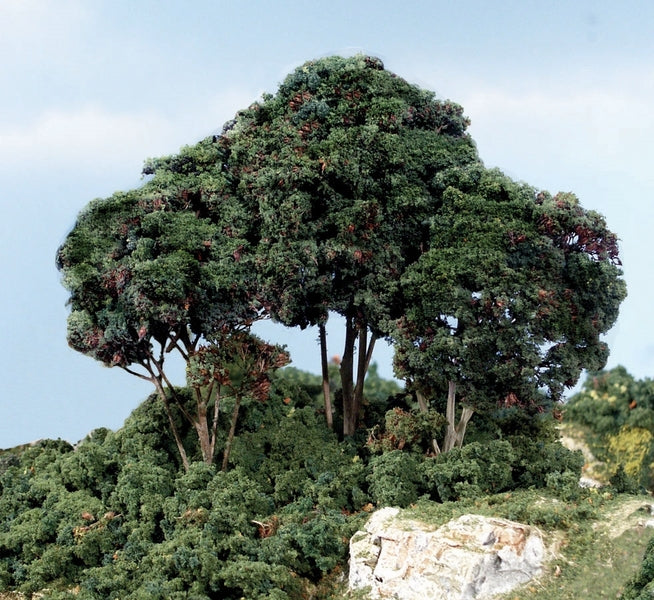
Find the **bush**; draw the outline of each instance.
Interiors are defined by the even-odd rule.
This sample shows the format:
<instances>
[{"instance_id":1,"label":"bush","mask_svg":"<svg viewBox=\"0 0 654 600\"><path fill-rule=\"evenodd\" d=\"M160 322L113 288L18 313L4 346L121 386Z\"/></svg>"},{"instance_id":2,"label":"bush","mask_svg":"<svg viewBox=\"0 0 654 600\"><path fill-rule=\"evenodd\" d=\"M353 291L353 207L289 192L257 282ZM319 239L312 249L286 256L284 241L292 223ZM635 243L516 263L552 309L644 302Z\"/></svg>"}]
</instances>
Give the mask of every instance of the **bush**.
<instances>
[{"instance_id":1,"label":"bush","mask_svg":"<svg viewBox=\"0 0 654 600\"><path fill-rule=\"evenodd\" d=\"M367 445L372 453L386 452L398 449L414 450L421 452L429 450L433 439L439 439L446 423L445 419L441 414L434 410L423 412L416 410L407 411L398 406L386 412L384 427L375 427L371 430L368 440Z\"/></svg>"},{"instance_id":2,"label":"bush","mask_svg":"<svg viewBox=\"0 0 654 600\"><path fill-rule=\"evenodd\" d=\"M610 477L609 481L610 485L614 488L617 493L625 493L634 494L639 491L639 486L636 479L628 474L622 464L619 464L614 474Z\"/></svg>"},{"instance_id":3,"label":"bush","mask_svg":"<svg viewBox=\"0 0 654 600\"><path fill-rule=\"evenodd\" d=\"M442 502L485 495L513 488L512 466L515 461L514 451L508 442L495 440L486 445L474 442L424 461L421 468L426 484L426 490L432 498Z\"/></svg>"},{"instance_id":4,"label":"bush","mask_svg":"<svg viewBox=\"0 0 654 600\"><path fill-rule=\"evenodd\" d=\"M652 466L654 450L654 437L650 431L641 427L623 426L616 435L608 436L608 448L610 459L610 464L621 466L629 477L646 488L650 488L653 482Z\"/></svg>"},{"instance_id":5,"label":"bush","mask_svg":"<svg viewBox=\"0 0 654 600\"><path fill-rule=\"evenodd\" d=\"M520 436L511 439L517 459L514 465L514 479L516 487L523 488L537 487L541 488L547 486L548 476L552 473L558 473L571 472L578 484L584 462L583 454L579 451L572 451L563 446L560 442L549 442Z\"/></svg>"},{"instance_id":6,"label":"bush","mask_svg":"<svg viewBox=\"0 0 654 600\"><path fill-rule=\"evenodd\" d=\"M627 585L621 597L624 600L650 600L654 595L654 537L649 542L639 571Z\"/></svg>"},{"instance_id":7,"label":"bush","mask_svg":"<svg viewBox=\"0 0 654 600\"><path fill-rule=\"evenodd\" d=\"M232 455L232 463L259 484L263 490L272 495L277 505L289 504L298 499L308 497L312 499L314 505L327 509L357 510L369 500L363 490L365 482L365 468L359 461L355 448L339 442L335 434L326 427L323 417L310 406L297 408L290 403L286 408L286 414L280 419L271 411L262 421L257 431L243 433L235 440Z\"/></svg>"},{"instance_id":8,"label":"bush","mask_svg":"<svg viewBox=\"0 0 654 600\"><path fill-rule=\"evenodd\" d=\"M372 458L370 462L371 472L367 479L370 485L369 491L374 502L379 506L394 506L405 507L417 500L420 493L422 478L420 471L420 460L416 455L398 450L394 450Z\"/></svg>"}]
</instances>

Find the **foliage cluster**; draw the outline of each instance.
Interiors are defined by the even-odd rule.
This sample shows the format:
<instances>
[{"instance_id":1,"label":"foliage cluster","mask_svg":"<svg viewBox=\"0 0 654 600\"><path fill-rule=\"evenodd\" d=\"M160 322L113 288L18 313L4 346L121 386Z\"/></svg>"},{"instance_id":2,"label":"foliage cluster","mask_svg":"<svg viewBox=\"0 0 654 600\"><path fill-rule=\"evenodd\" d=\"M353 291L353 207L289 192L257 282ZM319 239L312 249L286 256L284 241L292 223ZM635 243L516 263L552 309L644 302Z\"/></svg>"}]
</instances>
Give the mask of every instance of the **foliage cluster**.
<instances>
[{"instance_id":1,"label":"foliage cluster","mask_svg":"<svg viewBox=\"0 0 654 600\"><path fill-rule=\"evenodd\" d=\"M147 180L140 188L89 203L57 253L57 262L70 295L69 342L76 350L152 382L166 411L183 465L189 469L188 446L178 433L173 411L178 410L195 431L205 463L213 464L218 435L218 409L226 388L235 401L229 436L233 432L243 396L261 397L269 371L286 363L284 351L250 336L249 330L255 320L268 317L289 326L318 325L325 417L330 428L334 425L325 325L331 313L340 315L345 325L345 342L337 375L340 380L340 432L354 437L367 417L362 392L377 338L394 342L396 372L418 396L422 413L437 407L442 390L447 390L443 452L462 445L471 414L503 406L545 411L575 384L583 368L602 369L609 351L600 336L614 324L625 292L617 241L600 214L584 209L572 193L550 194L510 179L498 170L485 168L467 131L469 121L458 104L441 99L386 70L377 58L358 56L348 58L330 57L305 63L286 78L276 91L241 111L217 134L183 149L176 155L148 161L144 170ZM186 360L193 403L184 405L169 382L165 362L172 351ZM255 368L241 366L240 386L229 376L226 355L244 356L239 347L247 347ZM457 398L466 408L455 422ZM223 467L229 462L229 444L225 445Z\"/></svg>"},{"instance_id":2,"label":"foliage cluster","mask_svg":"<svg viewBox=\"0 0 654 600\"><path fill-rule=\"evenodd\" d=\"M118 432L96 431L74 449L64 442L46 442L0 464L0 584L29 592L49 588L84 598L291 598L317 595L314 586L344 563L347 540L367 508L389 504L407 506L424 497L441 503L526 488L545 488L573 502L582 460L556 442L549 408L586 368L601 369L608 353L600 335L612 326L625 293L616 238L599 214L583 209L574 195L541 192L482 165L460 105L439 99L385 70L380 60L360 55L352 58L331 57L306 63L286 78L277 91L242 111L217 135L145 165L145 185L89 204L57 253L57 262L70 295L68 342L78 351L151 382L157 391ZM291 326L319 327L322 376L313 382L297 371L275 374L290 358L283 348L260 340L249 331L263 317ZM408 383L406 391L379 379L371 359L377 338L394 342L396 373ZM345 344L339 363L328 364L325 323L334 312L344 318ZM186 362L187 388L175 388L168 378L166 361L173 352ZM626 443L615 438L616 453ZM222 471L214 465L222 452Z\"/></svg>"},{"instance_id":3,"label":"foliage cluster","mask_svg":"<svg viewBox=\"0 0 654 600\"><path fill-rule=\"evenodd\" d=\"M571 480L579 476L579 458L546 437L550 425L543 424L540 439L525 435L533 445L525 444L516 428L513 442L502 440L486 444L478 428L471 443L439 457L427 456L420 443L373 453L337 436L325 423L310 393L316 386L299 387L297 380L311 381L311 375L283 370L273 377L268 402L244 402L242 416L234 439L228 472L203 462L198 452L187 471L181 465L163 407L154 395L138 408L119 431L96 430L75 447L63 441L44 441L21 452L0 474L0 589L16 589L29 594L48 588L52 598L182 598L209 599L329 597L319 587L345 567L348 540L374 505L410 505L421 499L470 501L482 494L533 486L565 498ZM397 395L388 396L385 403L390 414L396 414ZM380 379L370 392L393 385ZM179 422L182 436L190 434Z\"/></svg>"},{"instance_id":4,"label":"foliage cluster","mask_svg":"<svg viewBox=\"0 0 654 600\"><path fill-rule=\"evenodd\" d=\"M650 490L654 485L654 382L648 378L637 380L627 372L624 367L619 366L611 370L593 373L587 378L581 391L573 396L566 405L564 416L566 421L583 428L591 450L598 459L606 463L607 475L617 477L625 489L641 486Z\"/></svg>"},{"instance_id":5,"label":"foliage cluster","mask_svg":"<svg viewBox=\"0 0 654 600\"><path fill-rule=\"evenodd\" d=\"M641 567L639 571L629 583L622 596L623 600L649 600L654 594L654 538L652 538L647 546Z\"/></svg>"},{"instance_id":6,"label":"foliage cluster","mask_svg":"<svg viewBox=\"0 0 654 600\"><path fill-rule=\"evenodd\" d=\"M44 441L22 452L15 462L7 466L0 479L0 589L16 589L28 593L50 588L53 597L104 598L298 598L325 575L343 561L348 540L359 522L349 515L359 512L366 501L364 469L348 446L342 446L314 409L307 394L291 382L275 378L268 403L244 403L243 426L238 432L229 472L221 471L196 459L186 471L178 461L174 440L166 427L167 415L154 396L138 408L119 431L96 430L75 447L63 441Z\"/></svg>"},{"instance_id":7,"label":"foliage cluster","mask_svg":"<svg viewBox=\"0 0 654 600\"><path fill-rule=\"evenodd\" d=\"M581 454L568 451L558 442L549 442L542 440L520 441L516 438L513 445L508 440L496 440L486 443L472 441L465 445L434 457L424 457L418 454L399 450L393 450L371 458L369 479L371 497L378 505L396 505L405 506L424 496L439 502L455 501L466 498L475 498L504 491L534 487L541 488L551 488L563 494L575 494L583 462Z\"/></svg>"}]
</instances>

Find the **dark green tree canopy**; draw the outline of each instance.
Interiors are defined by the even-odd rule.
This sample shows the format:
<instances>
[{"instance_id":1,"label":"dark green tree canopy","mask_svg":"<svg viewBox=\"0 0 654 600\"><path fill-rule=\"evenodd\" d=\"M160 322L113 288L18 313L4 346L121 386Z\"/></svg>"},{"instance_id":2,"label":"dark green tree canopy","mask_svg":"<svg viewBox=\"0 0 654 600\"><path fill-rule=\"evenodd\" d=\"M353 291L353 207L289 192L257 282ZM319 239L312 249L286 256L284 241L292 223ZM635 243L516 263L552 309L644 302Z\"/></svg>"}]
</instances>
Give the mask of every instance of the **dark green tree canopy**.
<instances>
[{"instance_id":1,"label":"dark green tree canopy","mask_svg":"<svg viewBox=\"0 0 654 600\"><path fill-rule=\"evenodd\" d=\"M442 179L444 203L431 221L431 247L406 271L401 281L407 309L396 330L396 365L398 374L407 377L428 395L447 388L447 382L455 382L461 395L471 407L521 404L527 407L544 393L550 401L560 400L563 389L575 385L583 368L594 370L603 367L609 352L601 337L614 323L626 291L619 266L617 240L598 213L584 211L571 193L552 197L523 184L517 184L498 171L474 167Z\"/></svg>"},{"instance_id":2,"label":"dark green tree canopy","mask_svg":"<svg viewBox=\"0 0 654 600\"><path fill-rule=\"evenodd\" d=\"M189 460L170 407L171 401L196 430L204 462L212 463L216 444L221 392L228 388L231 394L257 393L269 370L276 368L287 359L281 348L269 346L247 332L253 321L264 316L250 269L242 258L248 243L232 226L207 218L213 201L229 206L228 185L222 175L220 149L214 144L201 144L171 159L158 161L153 178L139 189L92 202L80 215L75 226L58 252L57 263L63 274L63 283L70 291L71 312L68 322L68 341L73 348L95 358L108 366L117 366L154 384L166 408L183 464L188 468ZM248 370L254 381L243 379L243 386L237 386L225 375L228 365L203 364L202 370L211 376L200 381L191 376L188 382L193 391L194 406L175 390L166 373L165 363L168 353L178 352L192 372L207 356L207 344L215 349L225 346L233 349L242 346L251 349L258 368ZM258 359L273 354L280 360ZM225 210L225 220L235 214Z\"/></svg>"},{"instance_id":3,"label":"dark green tree canopy","mask_svg":"<svg viewBox=\"0 0 654 600\"><path fill-rule=\"evenodd\" d=\"M542 395L554 402L577 380L583 368L601 369L608 353L600 337L614 324L624 293L616 238L599 214L584 210L572 194L548 195L484 167L466 130L468 122L460 106L410 84L386 70L378 59L358 55L351 58L332 57L308 62L289 75L276 92L237 114L219 136L212 136L174 156L147 161L144 173L152 177L142 188L90 204L60 250L58 260L72 298L68 338L73 347L106 363L129 369L136 363L161 384L164 354L176 348L189 363L202 346L249 327L254 319L267 315L289 326L319 325L326 411L331 425L325 323L331 311L345 318L345 345L340 366L344 434L356 432L363 407L363 384L377 337L395 341L397 372L425 398L448 390L448 423L453 424L455 389L470 410L501 403L524 406L539 405ZM207 395L200 404L205 408L213 401Z\"/></svg>"},{"instance_id":4,"label":"dark green tree canopy","mask_svg":"<svg viewBox=\"0 0 654 600\"><path fill-rule=\"evenodd\" d=\"M305 326L324 319L328 310L353 316L379 332L380 308L393 309L392 295L404 266L415 260L428 240L426 221L440 205L440 190L433 186L434 177L444 169L478 161L474 144L465 132L468 122L458 104L436 100L433 93L424 91L385 70L380 60L361 56L348 59L333 57L307 63L288 76L274 96L268 96L241 113L227 128L221 142L230 150L229 171L239 182L239 193L260 234L258 265L273 315L286 324Z\"/></svg>"},{"instance_id":5,"label":"dark green tree canopy","mask_svg":"<svg viewBox=\"0 0 654 600\"><path fill-rule=\"evenodd\" d=\"M429 246L429 218L439 210L442 191L437 178L445 170L479 162L474 144L466 132L468 121L459 105L441 100L384 69L380 60L360 55L352 58L332 57L306 63L288 76L274 96L270 95L241 113L226 128L220 142L229 151L228 170L238 189L238 193L259 234L256 264L263 296L272 317L290 326L324 325L331 310L345 318L345 340L340 371L343 396L344 430L349 435L356 430L362 398L363 384L376 338L388 335L388 321L401 315L399 280L403 272ZM323 374L327 374L325 336L321 334ZM355 370L355 345L359 356Z\"/></svg>"}]
</instances>

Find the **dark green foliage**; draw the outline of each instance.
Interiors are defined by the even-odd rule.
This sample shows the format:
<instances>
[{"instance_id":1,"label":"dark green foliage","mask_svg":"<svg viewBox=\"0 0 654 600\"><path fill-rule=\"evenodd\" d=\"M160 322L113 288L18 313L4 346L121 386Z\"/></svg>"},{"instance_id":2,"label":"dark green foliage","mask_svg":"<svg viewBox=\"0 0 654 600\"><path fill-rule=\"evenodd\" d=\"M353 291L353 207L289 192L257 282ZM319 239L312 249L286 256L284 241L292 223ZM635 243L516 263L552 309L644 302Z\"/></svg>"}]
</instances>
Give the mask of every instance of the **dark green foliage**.
<instances>
[{"instance_id":1,"label":"dark green foliage","mask_svg":"<svg viewBox=\"0 0 654 600\"><path fill-rule=\"evenodd\" d=\"M650 379L637 380L627 372L624 367L619 366L607 371L591 373L584 383L582 391L570 398L565 408L565 419L584 426L605 440L608 435L617 435L623 426L633 426L644 427L654 434L654 382Z\"/></svg>"},{"instance_id":2,"label":"dark green foliage","mask_svg":"<svg viewBox=\"0 0 654 600\"><path fill-rule=\"evenodd\" d=\"M180 459L187 469L189 465L188 451L178 427L178 416L192 426L204 462L212 463L216 448L221 394L237 397L225 451L227 455L242 395L263 399L268 372L287 363L283 349L269 345L246 332L254 320L265 316L245 260L241 261L247 242L236 233L228 214L207 216L219 188L224 195L229 186L222 171L223 154L216 145L202 144L183 150L177 158L153 163L154 177L139 189L91 202L79 216L76 224L57 253L57 263L70 296L71 312L68 319L68 342L71 347L111 367L118 367L153 384L166 413ZM167 376L165 361L171 352L176 352L187 364L188 383L193 401L178 397ZM240 385L236 387L231 362L239 362Z\"/></svg>"},{"instance_id":3,"label":"dark green foliage","mask_svg":"<svg viewBox=\"0 0 654 600\"><path fill-rule=\"evenodd\" d=\"M63 442L45 441L23 451L0 477L0 582L3 589L19 589L28 594L49 587L53 597L72 598L72 588L78 598L226 598L297 598L346 559L347 541L360 524L356 516L348 516L368 502L365 463L356 456L350 444L341 444L313 407L305 391L280 376L273 381L269 403L246 403L231 470L223 472L199 460L184 471L174 460L175 448L160 402L152 397L138 408L119 431L97 430L74 448Z\"/></svg>"},{"instance_id":4,"label":"dark green foliage","mask_svg":"<svg viewBox=\"0 0 654 600\"><path fill-rule=\"evenodd\" d=\"M362 407L362 388L367 366L362 358L355 366L355 347L364 358L371 347L369 337L388 336L388 320L398 317L401 273L419 256L428 240L427 221L439 206L442 190L434 178L442 171L479 161L474 144L466 132L468 121L459 105L441 100L385 70L380 60L359 55L351 58L331 57L305 63L283 82L276 93L240 112L217 142L230 153L226 164L250 222L249 236L257 236L255 265L265 302L274 318L290 326L323 325L331 311L344 316L346 333L340 371L343 409L343 433L355 435Z\"/></svg>"},{"instance_id":5,"label":"dark green foliage","mask_svg":"<svg viewBox=\"0 0 654 600\"><path fill-rule=\"evenodd\" d=\"M550 473L562 473L569 472L573 474L577 484L581 473L581 469L584 463L584 458L580 451L571 452L558 441L553 442L525 437L521 437L511 440L517 452L519 458L515 466L515 480L519 487L542 487L547 484L547 478Z\"/></svg>"},{"instance_id":6,"label":"dark green foliage","mask_svg":"<svg viewBox=\"0 0 654 600\"><path fill-rule=\"evenodd\" d=\"M624 466L621 463L614 474L610 477L609 481L610 485L614 488L617 493L628 493L633 494L638 492L640 488L636 479L625 472Z\"/></svg>"},{"instance_id":7,"label":"dark green foliage","mask_svg":"<svg viewBox=\"0 0 654 600\"><path fill-rule=\"evenodd\" d=\"M56 255L69 294L68 342L75 349L151 382L156 390L116 433L97 429L75 448L64 442L45 441L0 461L0 586L29 593L48 588L53 598L198 599L289 599L314 596L314 586L346 564L347 541L373 504L409 506L425 495L443 503L526 487L543 488L572 504L579 499L580 456L562 448L544 414L585 368L601 369L607 352L599 337L614 322L624 293L615 238L599 215L583 210L572 194L547 195L482 166L461 107L390 74L376 58L359 57L313 60L291 73L276 92L238 114L221 134L146 164L143 187L89 203ZM252 322L269 316L289 326L320 325L322 378L290 370L272 374L289 361L285 351L250 334ZM397 372L410 383L409 392L380 378L370 355L379 336L395 341ZM342 357L327 364L324 326L331 311L345 318L345 345ZM173 350L186 362L187 388L170 384L164 363ZM473 408L479 416L471 425L472 443L462 443ZM339 399L336 410L318 401L321 394ZM444 453L435 441L445 433ZM222 471L213 463L222 451Z\"/></svg>"},{"instance_id":8,"label":"dark green foliage","mask_svg":"<svg viewBox=\"0 0 654 600\"><path fill-rule=\"evenodd\" d=\"M368 478L370 485L370 493L372 498L378 506L396 506L405 507L417 500L422 484L422 475L420 471L420 459L414 454L397 450L393 450L374 457L370 460L371 472Z\"/></svg>"},{"instance_id":9,"label":"dark green foliage","mask_svg":"<svg viewBox=\"0 0 654 600\"><path fill-rule=\"evenodd\" d=\"M654 594L654 538L652 538L647 546L640 570L636 576L629 583L620 597L624 600L650 600Z\"/></svg>"},{"instance_id":10,"label":"dark green foliage","mask_svg":"<svg viewBox=\"0 0 654 600\"><path fill-rule=\"evenodd\" d=\"M583 368L596 369L604 365L608 350L599 337L612 326L625 291L619 266L617 242L599 214L584 211L572 194L560 194L554 197L513 181L501 173L474 165L440 175L443 202L431 219L430 248L405 270L402 279L406 308L392 337L396 342L396 370L428 398L435 398L453 383L464 404L478 412L514 406L533 411L561 399L563 390L575 384Z\"/></svg>"},{"instance_id":11,"label":"dark green foliage","mask_svg":"<svg viewBox=\"0 0 654 600\"><path fill-rule=\"evenodd\" d=\"M415 409L407 410L397 407L386 412L383 426L377 426L372 429L367 444L368 449L373 452L386 452L396 449L406 449L424 453L431 450L431 439L440 438L442 430L446 423L445 418L435 410L431 410L425 413Z\"/></svg>"},{"instance_id":12,"label":"dark green foliage","mask_svg":"<svg viewBox=\"0 0 654 600\"><path fill-rule=\"evenodd\" d=\"M475 442L469 444L460 449L456 448L435 458L426 460L422 466L422 472L426 482L426 489L433 498L443 502L468 497L477 497L513 488L512 467L515 461L515 454L509 442L496 440L485 446Z\"/></svg>"},{"instance_id":13,"label":"dark green foliage","mask_svg":"<svg viewBox=\"0 0 654 600\"><path fill-rule=\"evenodd\" d=\"M242 468L271 494L277 503L286 504L301 499L308 500L324 508L358 510L367 498L361 489L364 485L364 466L350 447L339 444L337 436L325 426L324 421L312 407L296 408L291 402L288 406L286 416L280 421L264 421L256 432L241 434L236 442L233 454L234 465Z\"/></svg>"},{"instance_id":14,"label":"dark green foliage","mask_svg":"<svg viewBox=\"0 0 654 600\"><path fill-rule=\"evenodd\" d=\"M137 408L120 431L96 430L74 449L66 442L45 441L23 451L0 477L0 581L5 589L19 589L27 593L49 588L53 597L72 598L71 589L80 590L75 597L92 599L201 598L298 598L313 593L314 586L346 564L348 540L366 519L370 504L409 506L427 495L437 500L480 498L487 494L533 485L568 502L577 502L580 458L553 441L547 422L520 421L514 409L472 432L477 441L434 458L425 456L423 447L440 419L435 415L391 409L384 432L407 438L401 451L397 442L387 451L371 456L349 440L342 442L326 425L308 393L294 382L303 379L299 373L287 378L283 370L272 379L268 403L246 402L236 435L229 472L197 460L185 471L176 459L175 447L161 403L152 397ZM542 524L565 525L570 514L543 510L539 513L515 515ZM513 432L506 440L480 440L491 432ZM410 432L415 425L419 440Z\"/></svg>"}]
</instances>

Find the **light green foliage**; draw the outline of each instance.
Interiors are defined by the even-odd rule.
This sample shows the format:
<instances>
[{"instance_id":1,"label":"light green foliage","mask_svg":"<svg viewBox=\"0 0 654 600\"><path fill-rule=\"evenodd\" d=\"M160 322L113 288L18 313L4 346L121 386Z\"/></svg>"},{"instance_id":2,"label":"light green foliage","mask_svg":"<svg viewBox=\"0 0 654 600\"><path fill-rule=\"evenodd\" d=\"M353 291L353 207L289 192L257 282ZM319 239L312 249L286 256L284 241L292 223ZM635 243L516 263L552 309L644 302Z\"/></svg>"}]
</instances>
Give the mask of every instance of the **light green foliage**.
<instances>
[{"instance_id":1,"label":"light green foliage","mask_svg":"<svg viewBox=\"0 0 654 600\"><path fill-rule=\"evenodd\" d=\"M648 481L652 481L652 461L653 441L654 437L650 431L642 427L631 427L625 426L614 436L608 436L608 450L617 464L623 465L625 472L638 480L641 476L646 477Z\"/></svg>"},{"instance_id":2,"label":"light green foliage","mask_svg":"<svg viewBox=\"0 0 654 600\"><path fill-rule=\"evenodd\" d=\"M654 481L652 467L654 460L654 382L648 378L636 381L623 367L617 367L609 371L590 374L581 391L570 399L565 409L565 420L582 427L587 434L586 437L592 452L599 459L605 462L608 475L614 475L620 468L624 469L624 474L638 484L650 489Z\"/></svg>"}]
</instances>

